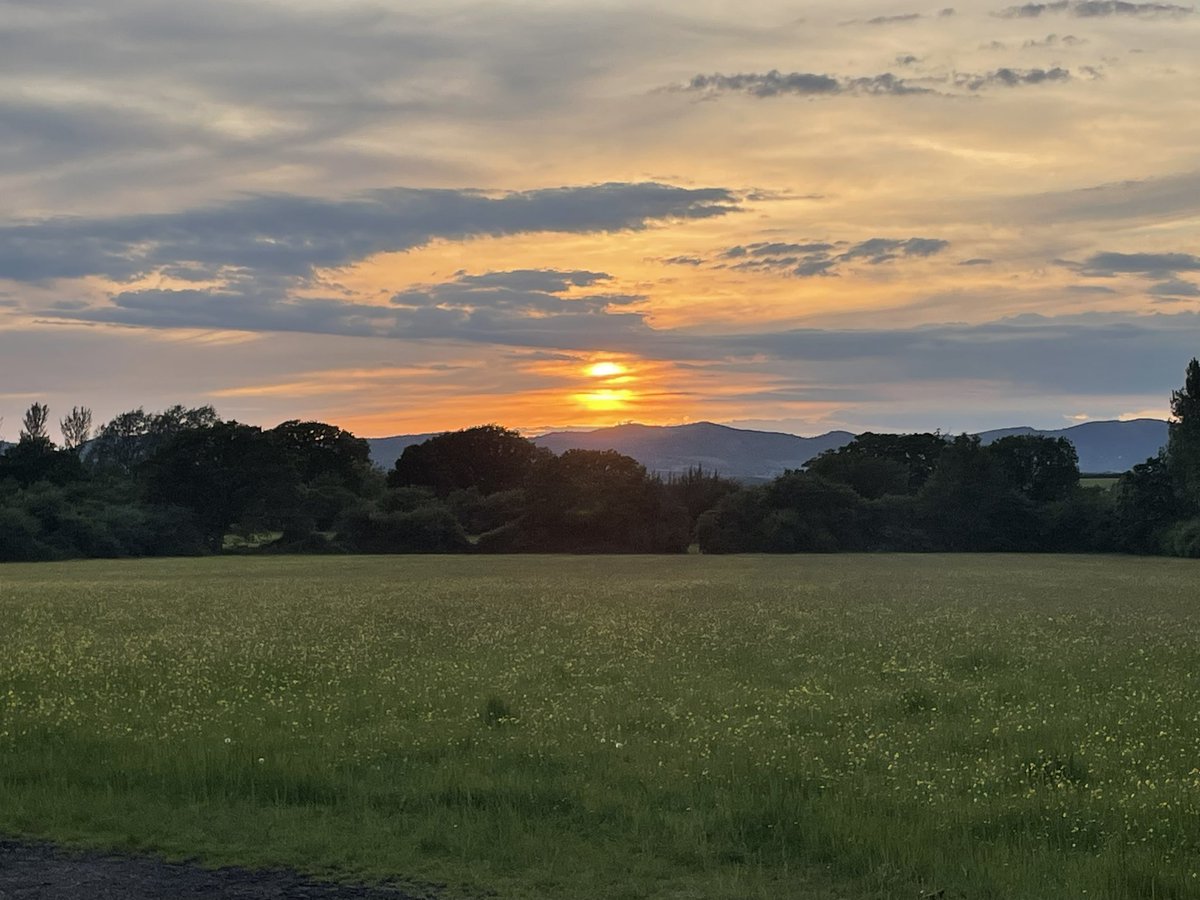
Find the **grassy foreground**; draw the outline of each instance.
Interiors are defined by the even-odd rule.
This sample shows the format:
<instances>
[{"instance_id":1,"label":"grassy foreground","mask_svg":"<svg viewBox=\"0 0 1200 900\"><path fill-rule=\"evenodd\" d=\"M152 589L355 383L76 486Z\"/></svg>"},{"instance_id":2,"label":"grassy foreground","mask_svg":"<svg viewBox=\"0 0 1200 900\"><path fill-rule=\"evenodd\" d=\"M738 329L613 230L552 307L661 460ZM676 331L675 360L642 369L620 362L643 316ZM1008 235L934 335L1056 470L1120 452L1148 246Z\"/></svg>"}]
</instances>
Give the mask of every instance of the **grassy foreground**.
<instances>
[{"instance_id":1,"label":"grassy foreground","mask_svg":"<svg viewBox=\"0 0 1200 900\"><path fill-rule=\"evenodd\" d=\"M408 876L525 898L916 897L945 890L945 898L1200 898L1200 567L1177 559L912 555L761 558L250 558L0 566L0 831L248 864L283 863L337 876Z\"/></svg>"}]
</instances>

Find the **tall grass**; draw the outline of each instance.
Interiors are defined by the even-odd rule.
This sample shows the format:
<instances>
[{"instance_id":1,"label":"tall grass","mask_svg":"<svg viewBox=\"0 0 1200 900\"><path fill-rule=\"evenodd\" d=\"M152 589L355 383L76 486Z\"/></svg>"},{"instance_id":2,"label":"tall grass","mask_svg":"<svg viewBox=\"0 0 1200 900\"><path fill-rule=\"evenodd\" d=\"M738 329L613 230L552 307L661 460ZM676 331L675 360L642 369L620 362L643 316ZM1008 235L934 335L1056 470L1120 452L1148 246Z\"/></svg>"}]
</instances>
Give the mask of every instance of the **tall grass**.
<instances>
[{"instance_id":1,"label":"tall grass","mask_svg":"<svg viewBox=\"0 0 1200 900\"><path fill-rule=\"evenodd\" d=\"M287 864L338 877L408 877L519 898L757 897L948 898L1200 898L1200 584L1194 564L1180 560L1055 557L842 556L770 558L250 558L0 567L0 831L200 858L210 863Z\"/></svg>"}]
</instances>

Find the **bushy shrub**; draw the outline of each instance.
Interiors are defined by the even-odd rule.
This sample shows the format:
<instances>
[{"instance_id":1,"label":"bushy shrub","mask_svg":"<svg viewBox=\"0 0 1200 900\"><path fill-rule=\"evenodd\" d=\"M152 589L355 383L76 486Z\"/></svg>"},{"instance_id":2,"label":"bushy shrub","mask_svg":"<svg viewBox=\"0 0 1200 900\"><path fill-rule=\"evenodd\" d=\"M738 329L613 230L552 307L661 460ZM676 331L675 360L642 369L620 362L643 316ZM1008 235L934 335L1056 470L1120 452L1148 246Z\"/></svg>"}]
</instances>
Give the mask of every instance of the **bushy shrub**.
<instances>
[{"instance_id":1,"label":"bushy shrub","mask_svg":"<svg viewBox=\"0 0 1200 900\"><path fill-rule=\"evenodd\" d=\"M1176 523L1167 529L1162 536L1162 552L1167 555L1190 558L1200 558L1200 518L1194 518Z\"/></svg>"},{"instance_id":2,"label":"bushy shrub","mask_svg":"<svg viewBox=\"0 0 1200 900\"><path fill-rule=\"evenodd\" d=\"M337 531L339 542L349 551L368 553L439 553L462 552L472 549L466 533L449 509L440 505L430 505L403 512L386 512L358 507L339 519Z\"/></svg>"}]
</instances>

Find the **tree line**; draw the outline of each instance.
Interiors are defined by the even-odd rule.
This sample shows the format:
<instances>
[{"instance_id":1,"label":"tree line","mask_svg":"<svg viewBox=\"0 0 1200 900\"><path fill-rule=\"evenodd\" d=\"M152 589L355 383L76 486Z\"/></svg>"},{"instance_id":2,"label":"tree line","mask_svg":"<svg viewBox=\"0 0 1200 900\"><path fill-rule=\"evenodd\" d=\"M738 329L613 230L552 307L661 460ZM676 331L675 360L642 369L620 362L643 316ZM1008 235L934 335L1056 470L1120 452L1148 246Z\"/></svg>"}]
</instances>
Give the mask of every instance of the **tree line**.
<instances>
[{"instance_id":1,"label":"tree line","mask_svg":"<svg viewBox=\"0 0 1200 900\"><path fill-rule=\"evenodd\" d=\"M703 552L972 551L1119 552L1200 556L1200 362L1190 361L1182 389L1173 392L1169 443L1157 456L1132 468L1111 487L1082 485L1075 449L1067 439L1011 435L985 445L972 435L866 433L763 485L749 486L697 469L663 479L616 451L568 450L559 456L496 424L445 433L407 448L388 473L371 465L367 441L331 424L290 420L268 430L220 418L211 406L122 413L93 431L91 410L77 406L59 420L60 444L50 439L50 409L35 402L23 416L19 441L0 456L0 561L253 552L482 553L681 553L693 546Z\"/></svg>"}]
</instances>

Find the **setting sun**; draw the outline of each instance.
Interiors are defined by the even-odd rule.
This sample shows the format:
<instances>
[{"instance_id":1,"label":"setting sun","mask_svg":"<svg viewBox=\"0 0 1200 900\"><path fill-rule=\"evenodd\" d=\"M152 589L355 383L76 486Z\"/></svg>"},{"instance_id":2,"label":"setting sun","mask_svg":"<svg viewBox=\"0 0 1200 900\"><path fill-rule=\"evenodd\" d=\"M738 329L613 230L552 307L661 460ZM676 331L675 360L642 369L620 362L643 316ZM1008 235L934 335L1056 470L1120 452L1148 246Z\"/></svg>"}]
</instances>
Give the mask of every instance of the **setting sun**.
<instances>
[{"instance_id":1,"label":"setting sun","mask_svg":"<svg viewBox=\"0 0 1200 900\"><path fill-rule=\"evenodd\" d=\"M626 366L609 361L595 363L587 367L586 372L590 376L598 378L607 378L626 374L628 370Z\"/></svg>"}]
</instances>

